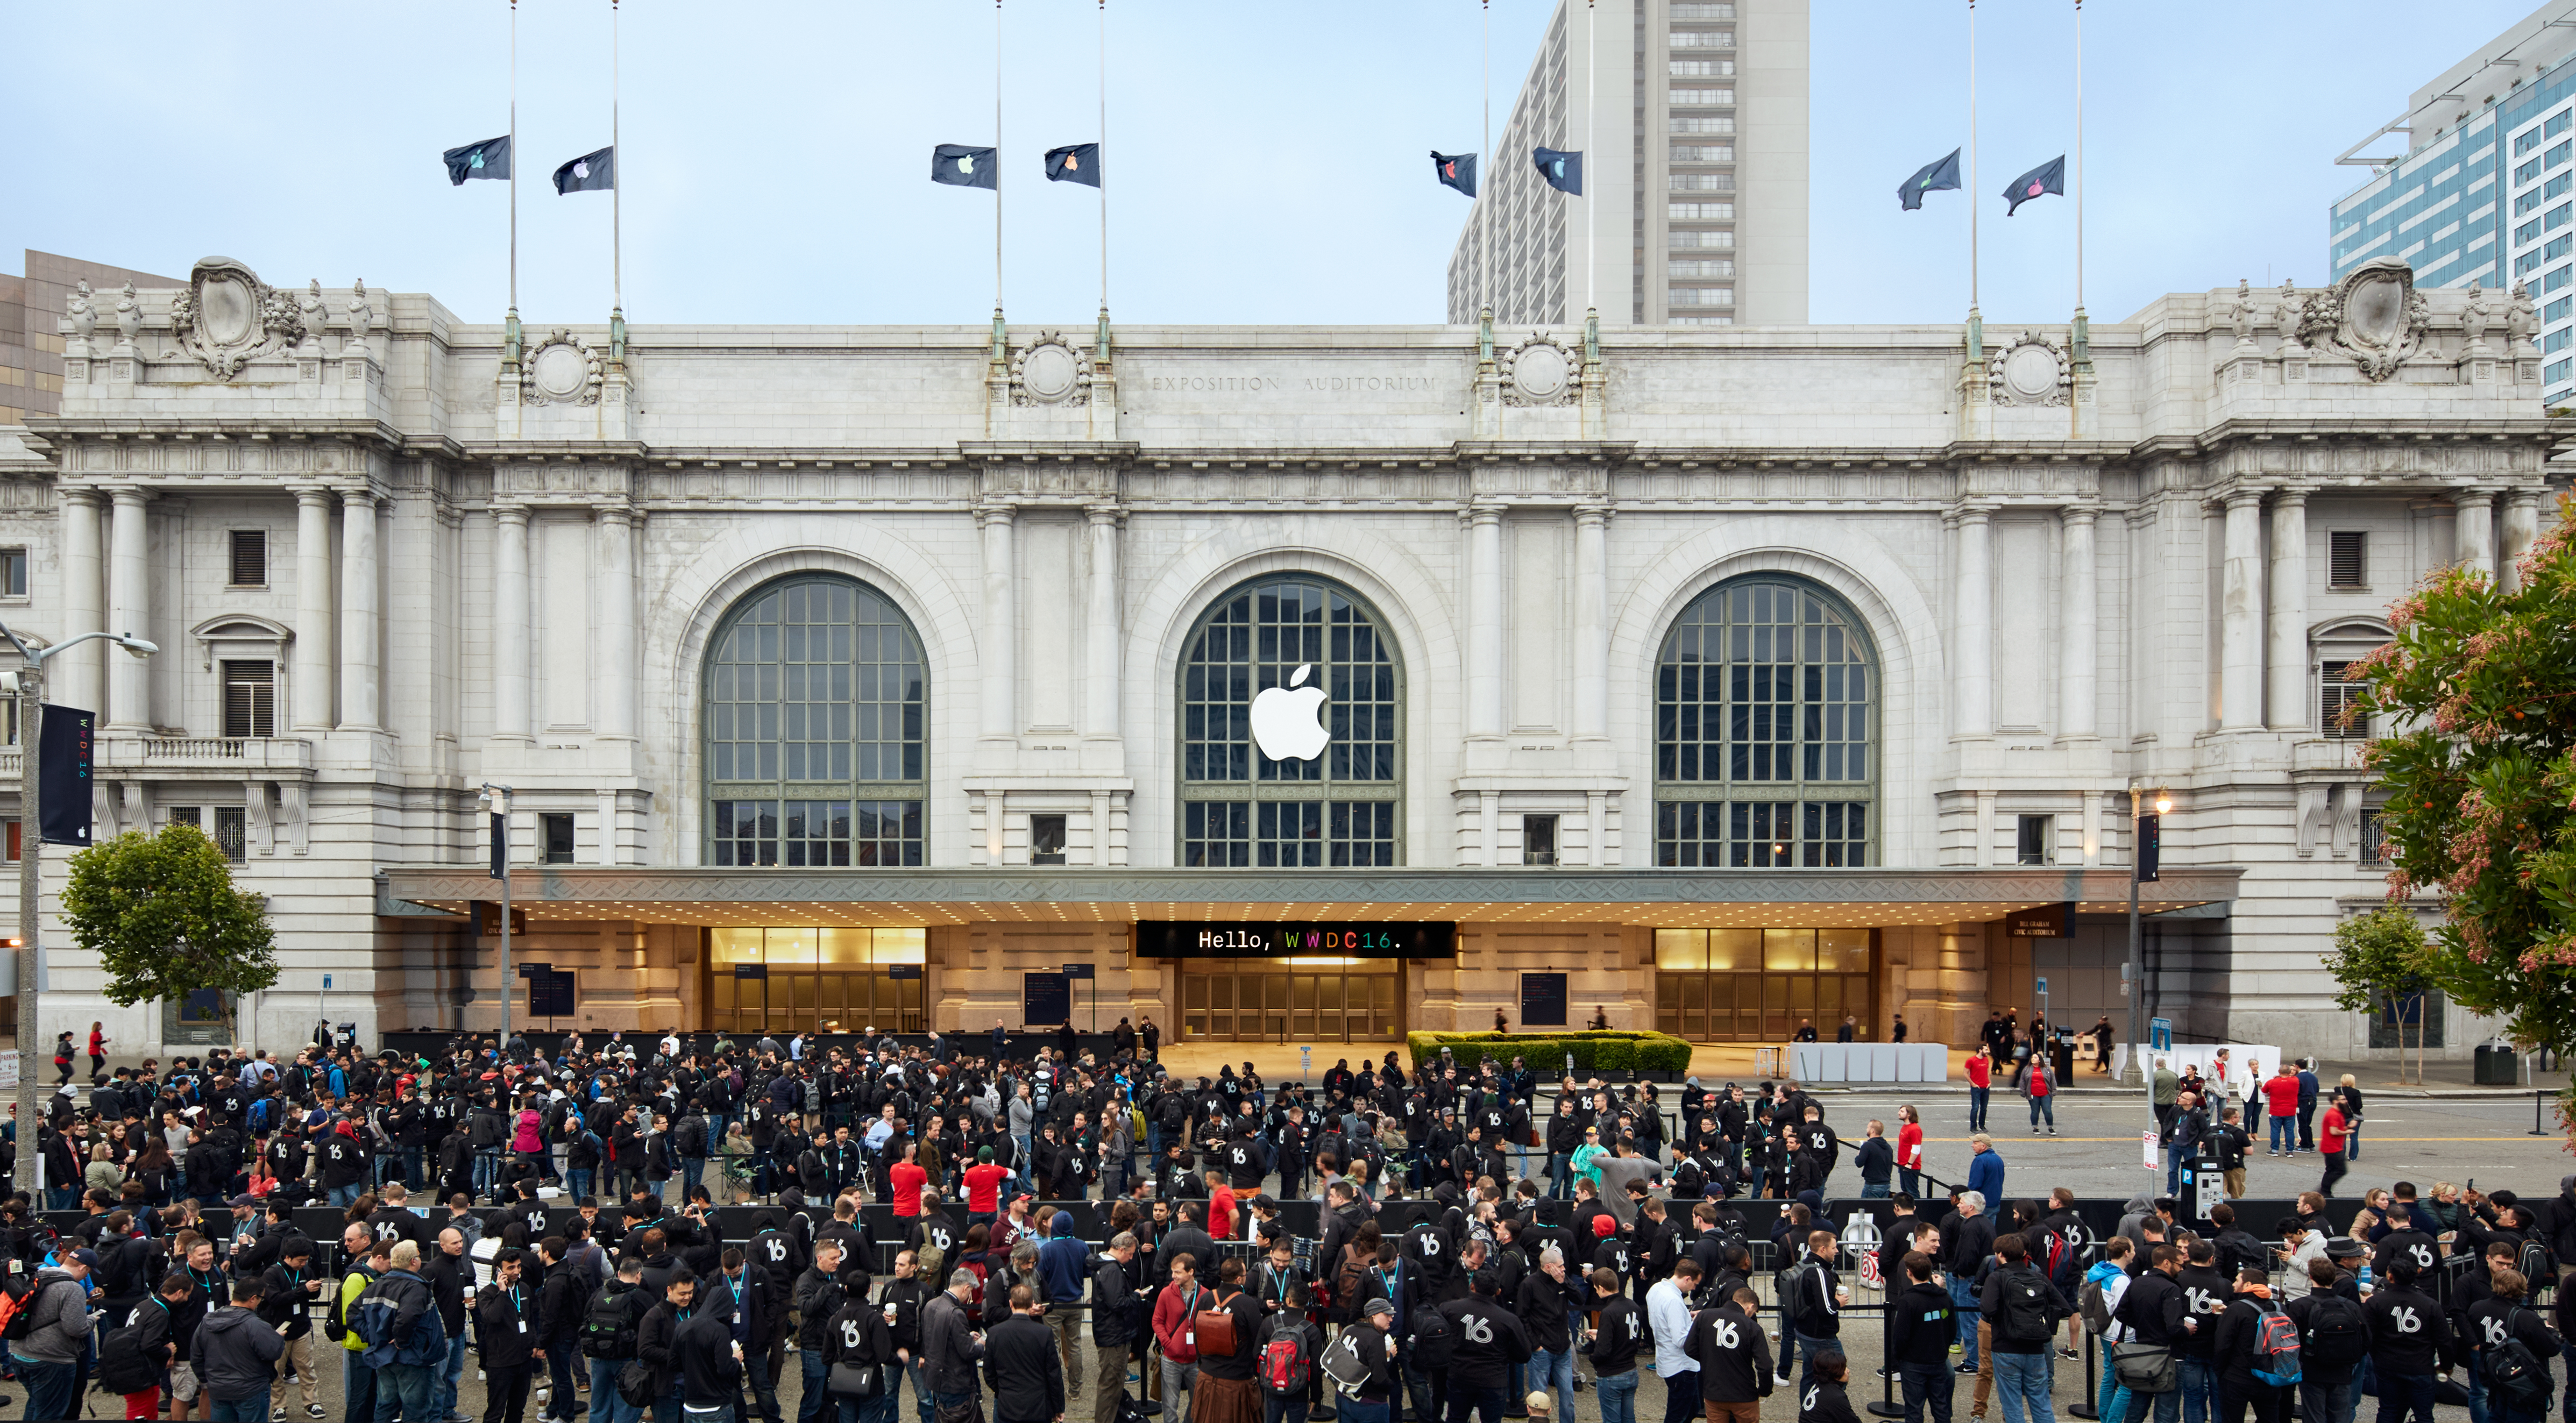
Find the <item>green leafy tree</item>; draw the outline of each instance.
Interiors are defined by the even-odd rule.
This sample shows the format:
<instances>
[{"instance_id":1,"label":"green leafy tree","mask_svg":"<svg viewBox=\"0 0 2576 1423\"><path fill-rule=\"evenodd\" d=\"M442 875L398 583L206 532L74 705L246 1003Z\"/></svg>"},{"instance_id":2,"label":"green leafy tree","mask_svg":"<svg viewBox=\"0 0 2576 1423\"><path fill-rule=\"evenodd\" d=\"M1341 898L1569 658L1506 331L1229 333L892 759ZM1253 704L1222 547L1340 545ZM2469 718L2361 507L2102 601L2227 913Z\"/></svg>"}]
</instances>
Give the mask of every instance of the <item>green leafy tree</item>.
<instances>
[{"instance_id":1,"label":"green leafy tree","mask_svg":"<svg viewBox=\"0 0 2576 1423\"><path fill-rule=\"evenodd\" d=\"M2336 1005L2347 1011L2376 1011L2385 1007L2397 1023L2402 1078L2406 1003L2433 986L2428 960L2429 941L2415 914L2401 905L2388 905L2344 921L2336 930L2336 949L2324 962L2339 986ZM2416 1012L2417 1079L2422 1078L2425 1010L2420 1005Z\"/></svg>"},{"instance_id":2,"label":"green leafy tree","mask_svg":"<svg viewBox=\"0 0 2576 1423\"><path fill-rule=\"evenodd\" d=\"M2377 716L2391 733L2372 743L2366 763L2389 793L2381 822L2393 868L2387 880L2392 901L2438 890L2447 920L2435 930L2427 965L2433 984L2466 1009L2505 1020L2508 1035L2525 1049L2576 1050L2576 755L2576 502L2561 500L2560 516L2518 565L2520 588L2508 594L2482 571L2455 569L2437 575L2389 610L2396 639L2356 665L2349 678L2365 683L2352 716ZM2570 1094L2562 1095L2562 1120L2576 1133Z\"/></svg>"},{"instance_id":3,"label":"green leafy tree","mask_svg":"<svg viewBox=\"0 0 2576 1423\"><path fill-rule=\"evenodd\" d=\"M107 976L105 997L120 1006L184 998L197 990L222 990L224 1024L230 1036L233 996L271 986L278 980L273 934L262 897L235 890L225 854L195 826L173 822L154 837L131 831L71 856L69 880L61 896L62 913L78 946L97 955Z\"/></svg>"}]
</instances>

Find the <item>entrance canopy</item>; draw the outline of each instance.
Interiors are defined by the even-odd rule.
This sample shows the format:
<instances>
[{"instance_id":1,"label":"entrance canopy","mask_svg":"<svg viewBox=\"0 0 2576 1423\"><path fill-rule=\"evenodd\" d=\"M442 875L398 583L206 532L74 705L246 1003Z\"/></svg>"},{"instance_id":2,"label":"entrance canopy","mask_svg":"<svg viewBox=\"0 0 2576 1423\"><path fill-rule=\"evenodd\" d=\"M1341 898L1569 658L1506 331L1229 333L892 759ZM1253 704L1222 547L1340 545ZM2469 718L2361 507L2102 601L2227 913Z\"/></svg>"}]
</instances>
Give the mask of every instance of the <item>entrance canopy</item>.
<instances>
[{"instance_id":1,"label":"entrance canopy","mask_svg":"<svg viewBox=\"0 0 2576 1423\"><path fill-rule=\"evenodd\" d=\"M2084 913L2125 912L2131 882L2126 868L2020 866L1982 869L1584 870L1579 869L1241 870L1023 867L879 870L652 869L552 865L518 869L511 884L515 904L533 920L625 920L709 926L806 924L886 927L976 923L1122 923L1292 914L1302 920L1622 924L1674 928L1890 926L1988 921L2042 905L2072 903ZM444 866L389 870L378 902L381 914L470 913L473 902L498 899L499 883L475 868ZM2144 913L2222 909L2237 897L2238 867L2167 867L2163 880L2140 886Z\"/></svg>"}]
</instances>

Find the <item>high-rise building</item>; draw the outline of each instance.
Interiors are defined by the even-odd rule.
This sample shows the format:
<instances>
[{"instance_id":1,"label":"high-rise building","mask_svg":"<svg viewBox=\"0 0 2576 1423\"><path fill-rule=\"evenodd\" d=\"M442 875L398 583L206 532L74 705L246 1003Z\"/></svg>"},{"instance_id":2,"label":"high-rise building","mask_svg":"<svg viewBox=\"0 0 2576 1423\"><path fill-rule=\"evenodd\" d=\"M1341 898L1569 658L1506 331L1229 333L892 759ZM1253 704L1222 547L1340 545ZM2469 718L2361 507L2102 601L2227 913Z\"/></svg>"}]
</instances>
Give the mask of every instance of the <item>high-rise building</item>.
<instances>
[{"instance_id":1,"label":"high-rise building","mask_svg":"<svg viewBox=\"0 0 2576 1423\"><path fill-rule=\"evenodd\" d=\"M2336 161L2378 166L2371 178L2330 208L2331 277L2335 280L2374 256L2392 255L2409 262L2421 286L2506 288L2523 281L2540 307L2544 404L2557 407L2576 396L2576 216L2576 63L2576 13L2562 0L2552 0L2409 95L2408 108ZM2392 135L2405 141L2404 154L2389 161L2354 156Z\"/></svg>"},{"instance_id":2,"label":"high-rise building","mask_svg":"<svg viewBox=\"0 0 2576 1423\"><path fill-rule=\"evenodd\" d=\"M22 424L27 416L57 414L61 395L63 337L57 332L57 320L66 312L65 299L84 280L98 293L112 293L130 281L142 288L166 288L184 284L174 279L31 250L24 251L24 276L0 275L0 427ZM97 302L103 320L112 325L113 296Z\"/></svg>"},{"instance_id":3,"label":"high-rise building","mask_svg":"<svg viewBox=\"0 0 2576 1423\"><path fill-rule=\"evenodd\" d=\"M1498 323L1579 321L1590 306L1607 322L1643 324L1802 324L1807 320L1809 0L1561 0L1483 165L1483 193L1466 220L1449 264L1447 311L1452 323L1473 322L1489 291ZM1549 188L1531 160L1534 147L1585 151L1586 195L1578 199Z\"/></svg>"}]
</instances>

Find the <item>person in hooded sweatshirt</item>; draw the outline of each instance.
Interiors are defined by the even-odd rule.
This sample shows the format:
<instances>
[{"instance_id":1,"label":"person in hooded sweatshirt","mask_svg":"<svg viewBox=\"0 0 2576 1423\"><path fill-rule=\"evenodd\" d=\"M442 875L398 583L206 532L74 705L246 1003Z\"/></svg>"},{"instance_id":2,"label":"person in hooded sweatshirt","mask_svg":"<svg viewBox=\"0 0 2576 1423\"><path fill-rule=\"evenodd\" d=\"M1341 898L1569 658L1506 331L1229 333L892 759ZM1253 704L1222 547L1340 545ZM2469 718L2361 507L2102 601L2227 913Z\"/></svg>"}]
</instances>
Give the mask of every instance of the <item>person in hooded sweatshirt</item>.
<instances>
[{"instance_id":1,"label":"person in hooded sweatshirt","mask_svg":"<svg viewBox=\"0 0 2576 1423\"><path fill-rule=\"evenodd\" d=\"M1927 1405L1932 1423L1950 1423L1954 1379L1946 1353L1957 1337L1956 1308L1945 1285L1937 1281L1934 1259L1920 1250L1906 1252L1901 1263L1905 1288L1890 1302L1887 1357L1898 1369L1902 1391L1905 1423L1924 1423Z\"/></svg>"},{"instance_id":2,"label":"person in hooded sweatshirt","mask_svg":"<svg viewBox=\"0 0 2576 1423\"><path fill-rule=\"evenodd\" d=\"M742 1344L737 1340L728 1315L713 1308L695 1311L675 1332L674 1351L680 1370L686 1417L704 1418L711 1414L720 1419L734 1417L741 1401L744 1368Z\"/></svg>"},{"instance_id":3,"label":"person in hooded sweatshirt","mask_svg":"<svg viewBox=\"0 0 2576 1423\"><path fill-rule=\"evenodd\" d=\"M277 1360L284 1351L284 1340L276 1328L258 1318L258 1306L264 1294L264 1283L256 1277L236 1281L231 1290L232 1307L214 1310L196 1326L190 1359L217 1423L259 1423L266 1411Z\"/></svg>"},{"instance_id":4,"label":"person in hooded sweatshirt","mask_svg":"<svg viewBox=\"0 0 2576 1423\"><path fill-rule=\"evenodd\" d=\"M1067 1396L1079 1398L1084 1384L1084 1351L1080 1335L1086 1287L1090 1276L1088 1245L1078 1238L1071 1212L1058 1210L1050 1221L1050 1239L1039 1249L1038 1282L1047 1310L1045 1322L1058 1339Z\"/></svg>"},{"instance_id":5,"label":"person in hooded sweatshirt","mask_svg":"<svg viewBox=\"0 0 2576 1423\"><path fill-rule=\"evenodd\" d=\"M2234 1284L2235 1293L2218 1320L2215 1336L2215 1358L2218 1370L2219 1416L2231 1420L2241 1419L2249 1405L2257 1423L2286 1423L2292 1385L2268 1383L2255 1372L2266 1364L2258 1354L2264 1315L2278 1312L2268 1281L2268 1272L2258 1265L2241 1268Z\"/></svg>"},{"instance_id":6,"label":"person in hooded sweatshirt","mask_svg":"<svg viewBox=\"0 0 2576 1423\"><path fill-rule=\"evenodd\" d=\"M1797 1423L1859 1423L1847 1397L1848 1363L1841 1350L1829 1348L1810 1357L1808 1380L1800 1392Z\"/></svg>"}]
</instances>

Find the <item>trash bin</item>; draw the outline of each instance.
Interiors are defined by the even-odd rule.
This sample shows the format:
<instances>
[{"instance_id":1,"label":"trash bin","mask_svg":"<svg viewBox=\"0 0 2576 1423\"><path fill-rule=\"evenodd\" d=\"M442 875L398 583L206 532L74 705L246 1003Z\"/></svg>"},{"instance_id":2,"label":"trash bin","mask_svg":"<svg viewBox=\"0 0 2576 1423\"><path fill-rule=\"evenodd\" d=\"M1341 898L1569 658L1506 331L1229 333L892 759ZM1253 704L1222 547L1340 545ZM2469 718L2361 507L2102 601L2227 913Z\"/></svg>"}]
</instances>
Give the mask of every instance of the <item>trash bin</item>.
<instances>
[{"instance_id":1,"label":"trash bin","mask_svg":"<svg viewBox=\"0 0 2576 1423\"><path fill-rule=\"evenodd\" d=\"M2519 1065L2517 1055L2511 1044L2497 1038L2474 1048L2474 1083L2483 1086L2515 1086L2519 1084Z\"/></svg>"}]
</instances>

